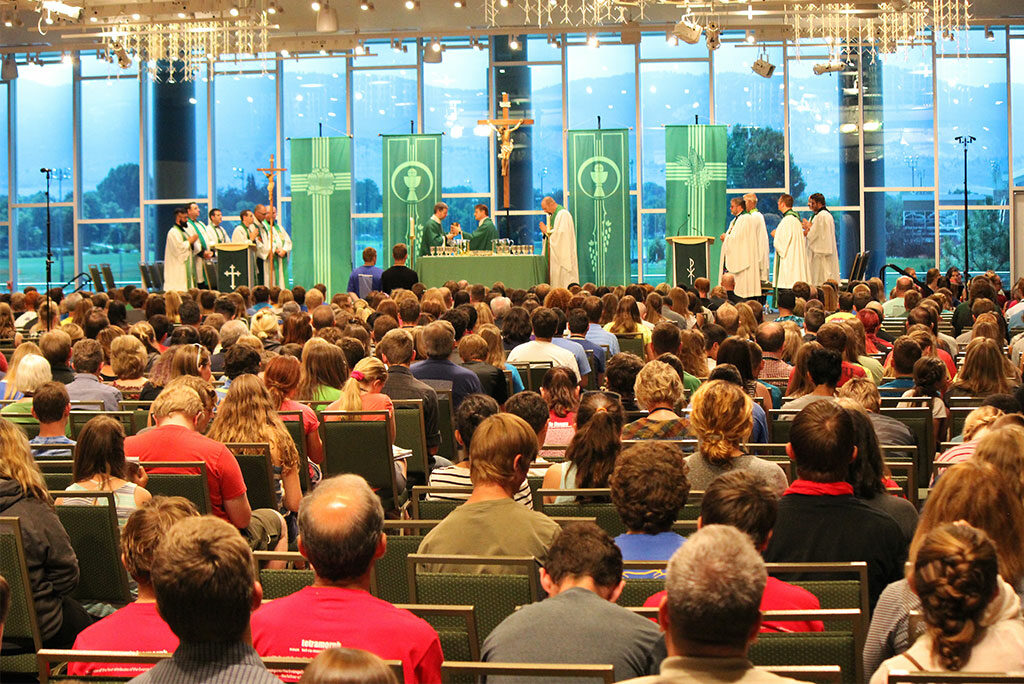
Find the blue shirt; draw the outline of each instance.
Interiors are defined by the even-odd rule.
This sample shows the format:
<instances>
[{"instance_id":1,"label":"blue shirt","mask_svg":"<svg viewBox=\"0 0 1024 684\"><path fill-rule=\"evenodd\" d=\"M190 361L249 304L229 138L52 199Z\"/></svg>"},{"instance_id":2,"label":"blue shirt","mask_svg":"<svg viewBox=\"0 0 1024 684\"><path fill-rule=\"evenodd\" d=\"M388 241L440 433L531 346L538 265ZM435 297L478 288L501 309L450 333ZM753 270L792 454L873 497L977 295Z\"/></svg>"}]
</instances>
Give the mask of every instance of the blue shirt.
<instances>
[{"instance_id":1,"label":"blue shirt","mask_svg":"<svg viewBox=\"0 0 1024 684\"><path fill-rule=\"evenodd\" d=\"M355 268L349 278L347 291L358 294L359 292L358 285L359 279L359 275L368 275L372 276L372 284L371 289L375 291L381 291L382 287L381 282L381 277L383 273L383 269L375 266L367 266L363 265Z\"/></svg>"},{"instance_id":2,"label":"blue shirt","mask_svg":"<svg viewBox=\"0 0 1024 684\"><path fill-rule=\"evenodd\" d=\"M448 381L452 383L452 397L453 409L457 408L465 397L471 394L483 392L479 378L472 370L459 366L447 359L427 359L412 364L410 370L415 378L422 381L433 380Z\"/></svg>"},{"instance_id":3,"label":"blue shirt","mask_svg":"<svg viewBox=\"0 0 1024 684\"><path fill-rule=\"evenodd\" d=\"M552 343L573 353L577 364L580 378L590 373L591 369L583 346L578 341L560 337L553 337Z\"/></svg>"},{"instance_id":4,"label":"blue shirt","mask_svg":"<svg viewBox=\"0 0 1024 684\"><path fill-rule=\"evenodd\" d=\"M29 441L30 447L49 447L55 445L68 445L71 449L32 448L33 457L38 459L41 456L51 459L59 459L64 458L69 459L73 459L73 449L76 442L63 435L44 437L37 436Z\"/></svg>"},{"instance_id":5,"label":"blue shirt","mask_svg":"<svg viewBox=\"0 0 1024 684\"><path fill-rule=\"evenodd\" d=\"M517 368L511 365L506 363L505 368L511 372L511 374L513 385L513 393L523 392L526 389L523 383L519 372Z\"/></svg>"},{"instance_id":6,"label":"blue shirt","mask_svg":"<svg viewBox=\"0 0 1024 684\"><path fill-rule=\"evenodd\" d=\"M75 373L73 381L65 386L70 399L74 401L94 401L98 400L103 402L103 411L116 411L119 407L119 403L123 398L121 392L110 386L102 383L98 377L90 373Z\"/></svg>"},{"instance_id":7,"label":"blue shirt","mask_svg":"<svg viewBox=\"0 0 1024 684\"><path fill-rule=\"evenodd\" d=\"M768 443L768 431L766 415L764 409L755 402L752 407L753 419L753 427L750 439L750 443Z\"/></svg>"},{"instance_id":8,"label":"blue shirt","mask_svg":"<svg viewBox=\"0 0 1024 684\"><path fill-rule=\"evenodd\" d=\"M795 322L798 326L803 327L804 325L804 318L799 316L790 315L788 316L781 316L776 318L774 322L781 323L787 321L791 321Z\"/></svg>"},{"instance_id":9,"label":"blue shirt","mask_svg":"<svg viewBox=\"0 0 1024 684\"><path fill-rule=\"evenodd\" d=\"M622 552L623 561L668 561L676 550L685 542L686 538L670 530L656 534L630 534L624 533L613 539ZM660 570L628 570L623 572L623 578L664 578L664 572Z\"/></svg>"},{"instance_id":10,"label":"blue shirt","mask_svg":"<svg viewBox=\"0 0 1024 684\"><path fill-rule=\"evenodd\" d=\"M607 346L611 355L620 353L619 341L615 335L605 330L599 325L595 323L590 323L585 338L599 345Z\"/></svg>"},{"instance_id":11,"label":"blue shirt","mask_svg":"<svg viewBox=\"0 0 1024 684\"><path fill-rule=\"evenodd\" d=\"M605 349L596 343L583 337L577 337L573 336L570 340L582 346L585 352L592 351L594 356L594 362L592 370L598 373L604 373L605 363Z\"/></svg>"},{"instance_id":12,"label":"blue shirt","mask_svg":"<svg viewBox=\"0 0 1024 684\"><path fill-rule=\"evenodd\" d=\"M914 379L911 377L896 377L880 385L878 389L909 389L914 387Z\"/></svg>"}]
</instances>

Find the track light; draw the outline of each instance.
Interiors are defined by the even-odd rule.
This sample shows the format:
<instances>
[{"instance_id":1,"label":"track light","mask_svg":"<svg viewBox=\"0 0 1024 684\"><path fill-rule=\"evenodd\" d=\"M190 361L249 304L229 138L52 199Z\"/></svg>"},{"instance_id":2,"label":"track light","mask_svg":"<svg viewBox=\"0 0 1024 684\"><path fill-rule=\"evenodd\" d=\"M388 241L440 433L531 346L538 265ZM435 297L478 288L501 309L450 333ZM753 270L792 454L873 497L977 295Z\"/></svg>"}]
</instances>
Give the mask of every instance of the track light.
<instances>
[{"instance_id":1,"label":"track light","mask_svg":"<svg viewBox=\"0 0 1024 684\"><path fill-rule=\"evenodd\" d=\"M709 23L705 28L705 36L706 44L709 50L717 50L721 45L721 29L716 23Z\"/></svg>"},{"instance_id":2,"label":"track light","mask_svg":"<svg viewBox=\"0 0 1024 684\"><path fill-rule=\"evenodd\" d=\"M281 48L280 53L283 58L288 58L290 55L290 51L287 49L282 49Z\"/></svg>"},{"instance_id":3,"label":"track light","mask_svg":"<svg viewBox=\"0 0 1024 684\"><path fill-rule=\"evenodd\" d=\"M0 78L5 82L10 82L18 77L18 70L15 55L13 54L8 54L4 56L0 70Z\"/></svg>"},{"instance_id":4,"label":"track light","mask_svg":"<svg viewBox=\"0 0 1024 684\"><path fill-rule=\"evenodd\" d=\"M111 50L117 58L120 68L127 69L131 67L132 61L124 47L119 43L115 43L111 46Z\"/></svg>"},{"instance_id":5,"label":"track light","mask_svg":"<svg viewBox=\"0 0 1024 684\"><path fill-rule=\"evenodd\" d=\"M598 37L596 33L592 33L587 35L587 45L592 48L595 48L599 46L599 41Z\"/></svg>"},{"instance_id":6,"label":"track light","mask_svg":"<svg viewBox=\"0 0 1024 684\"><path fill-rule=\"evenodd\" d=\"M391 48L396 52L406 52L407 48L403 44L402 39L392 39L391 44Z\"/></svg>"},{"instance_id":7,"label":"track light","mask_svg":"<svg viewBox=\"0 0 1024 684\"><path fill-rule=\"evenodd\" d=\"M327 2L323 2L320 10L317 14L316 27L316 32L321 33L334 33L338 31L338 17L336 11Z\"/></svg>"},{"instance_id":8,"label":"track light","mask_svg":"<svg viewBox=\"0 0 1024 684\"><path fill-rule=\"evenodd\" d=\"M672 35L689 44L695 44L699 41L704 28L690 17L685 17L674 26L672 31Z\"/></svg>"},{"instance_id":9,"label":"track light","mask_svg":"<svg viewBox=\"0 0 1024 684\"><path fill-rule=\"evenodd\" d=\"M986 26L984 31L985 39L990 42L993 42L995 39L995 35L990 26Z\"/></svg>"},{"instance_id":10,"label":"track light","mask_svg":"<svg viewBox=\"0 0 1024 684\"><path fill-rule=\"evenodd\" d=\"M310 5L312 10L316 12L320 11L321 7L321 3L317 0L312 0L311 5Z\"/></svg>"},{"instance_id":11,"label":"track light","mask_svg":"<svg viewBox=\"0 0 1024 684\"><path fill-rule=\"evenodd\" d=\"M239 14L239 10L237 6L232 6L229 10L229 14L233 17L237 17Z\"/></svg>"},{"instance_id":12,"label":"track light","mask_svg":"<svg viewBox=\"0 0 1024 684\"><path fill-rule=\"evenodd\" d=\"M756 37L754 31L747 30L745 33L745 43L752 45L756 42Z\"/></svg>"},{"instance_id":13,"label":"track light","mask_svg":"<svg viewBox=\"0 0 1024 684\"><path fill-rule=\"evenodd\" d=\"M520 50L520 44L518 38L515 36L511 36L508 45L511 50Z\"/></svg>"},{"instance_id":14,"label":"track light","mask_svg":"<svg viewBox=\"0 0 1024 684\"><path fill-rule=\"evenodd\" d=\"M360 56L365 55L366 51L365 46L361 43L357 43L357 44L353 51L355 55Z\"/></svg>"},{"instance_id":15,"label":"track light","mask_svg":"<svg viewBox=\"0 0 1024 684\"><path fill-rule=\"evenodd\" d=\"M47 11L48 15L52 13L64 17L74 20L79 20L83 10L81 7L70 5L60 0L43 0L41 4L41 8Z\"/></svg>"},{"instance_id":16,"label":"track light","mask_svg":"<svg viewBox=\"0 0 1024 684\"><path fill-rule=\"evenodd\" d=\"M507 8L509 5L509 0L499 0L499 6L503 8Z\"/></svg>"},{"instance_id":17,"label":"track light","mask_svg":"<svg viewBox=\"0 0 1024 684\"><path fill-rule=\"evenodd\" d=\"M372 11L374 8L373 2L369 0L361 0L360 5L360 9L363 11Z\"/></svg>"},{"instance_id":18,"label":"track light","mask_svg":"<svg viewBox=\"0 0 1024 684\"><path fill-rule=\"evenodd\" d=\"M140 20L140 14L137 12L133 13L132 12L131 18L136 21Z\"/></svg>"},{"instance_id":19,"label":"track light","mask_svg":"<svg viewBox=\"0 0 1024 684\"><path fill-rule=\"evenodd\" d=\"M3 19L4 26L9 28L13 26L13 18L9 13L5 12Z\"/></svg>"},{"instance_id":20,"label":"track light","mask_svg":"<svg viewBox=\"0 0 1024 684\"><path fill-rule=\"evenodd\" d=\"M430 48L433 52L437 53L441 51L442 47L438 39L434 38L430 44Z\"/></svg>"},{"instance_id":21,"label":"track light","mask_svg":"<svg viewBox=\"0 0 1024 684\"><path fill-rule=\"evenodd\" d=\"M464 0L453 0L453 7L457 9L461 9L465 7L465 3Z\"/></svg>"},{"instance_id":22,"label":"track light","mask_svg":"<svg viewBox=\"0 0 1024 684\"><path fill-rule=\"evenodd\" d=\"M442 62L442 46L440 42L437 38L432 38L429 43L429 46L425 45L422 51L422 58L424 63L437 64Z\"/></svg>"},{"instance_id":23,"label":"track light","mask_svg":"<svg viewBox=\"0 0 1024 684\"><path fill-rule=\"evenodd\" d=\"M671 46L677 46L679 41L678 37L671 32L666 33L666 39L667 43Z\"/></svg>"},{"instance_id":24,"label":"track light","mask_svg":"<svg viewBox=\"0 0 1024 684\"><path fill-rule=\"evenodd\" d=\"M404 5L406 9L411 11L419 8L420 4L419 0L405 0Z\"/></svg>"},{"instance_id":25,"label":"track light","mask_svg":"<svg viewBox=\"0 0 1024 684\"><path fill-rule=\"evenodd\" d=\"M812 71L817 75L822 75L826 73L832 73L841 72L848 66L843 62L835 60L830 60L830 61L813 65Z\"/></svg>"}]
</instances>

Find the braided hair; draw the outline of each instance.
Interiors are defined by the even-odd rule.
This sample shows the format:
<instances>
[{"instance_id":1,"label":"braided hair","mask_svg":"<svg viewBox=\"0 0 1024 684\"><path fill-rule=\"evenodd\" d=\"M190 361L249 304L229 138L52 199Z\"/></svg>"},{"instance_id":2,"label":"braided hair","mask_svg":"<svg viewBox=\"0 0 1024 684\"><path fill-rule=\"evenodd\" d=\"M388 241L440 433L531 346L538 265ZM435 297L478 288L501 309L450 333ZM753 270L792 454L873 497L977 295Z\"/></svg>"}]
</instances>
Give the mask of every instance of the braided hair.
<instances>
[{"instance_id":1,"label":"braided hair","mask_svg":"<svg viewBox=\"0 0 1024 684\"><path fill-rule=\"evenodd\" d=\"M959 671L970 658L972 648L982 637L985 629L980 620L998 588L998 561L995 545L986 533L963 522L945 524L932 530L926 537L917 553L912 579L912 586L920 598L928 633L933 639L933 654L944 669Z\"/></svg>"}]
</instances>

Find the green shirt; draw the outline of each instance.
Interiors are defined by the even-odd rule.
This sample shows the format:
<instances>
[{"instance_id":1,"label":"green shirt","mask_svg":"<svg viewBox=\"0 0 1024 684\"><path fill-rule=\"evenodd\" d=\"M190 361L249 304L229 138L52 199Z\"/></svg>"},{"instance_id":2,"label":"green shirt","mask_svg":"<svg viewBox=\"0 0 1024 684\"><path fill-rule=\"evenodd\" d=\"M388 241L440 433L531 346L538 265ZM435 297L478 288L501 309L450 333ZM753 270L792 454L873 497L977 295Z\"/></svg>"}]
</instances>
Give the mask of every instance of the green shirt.
<instances>
[{"instance_id":1,"label":"green shirt","mask_svg":"<svg viewBox=\"0 0 1024 684\"><path fill-rule=\"evenodd\" d=\"M445 239L442 227L440 221L433 215L423 224L423 232L419 252L419 256L425 256L430 254L430 247L444 245Z\"/></svg>"},{"instance_id":2,"label":"green shirt","mask_svg":"<svg viewBox=\"0 0 1024 684\"><path fill-rule=\"evenodd\" d=\"M493 222L490 217L486 217L479 226L477 231L470 233L463 232L463 237L469 240L469 249L472 251L485 250L490 250L492 245L492 241L499 238L498 232Z\"/></svg>"}]
</instances>

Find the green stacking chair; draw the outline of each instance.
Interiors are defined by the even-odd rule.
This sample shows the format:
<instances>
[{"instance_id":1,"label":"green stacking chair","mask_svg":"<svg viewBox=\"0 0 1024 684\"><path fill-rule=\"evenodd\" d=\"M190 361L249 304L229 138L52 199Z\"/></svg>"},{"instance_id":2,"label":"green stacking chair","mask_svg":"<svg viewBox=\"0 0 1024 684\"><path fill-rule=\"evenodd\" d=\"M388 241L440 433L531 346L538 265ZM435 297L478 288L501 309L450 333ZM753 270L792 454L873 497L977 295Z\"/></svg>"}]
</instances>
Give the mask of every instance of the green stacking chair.
<instances>
[{"instance_id":1,"label":"green stacking chair","mask_svg":"<svg viewBox=\"0 0 1024 684\"><path fill-rule=\"evenodd\" d=\"M395 444L400 447L409 449L413 452L407 461L407 478L412 485L426 485L429 477L429 462L425 434L425 426L423 412L423 404L421 399L402 399L393 401L396 433Z\"/></svg>"},{"instance_id":2,"label":"green stacking chair","mask_svg":"<svg viewBox=\"0 0 1024 684\"><path fill-rule=\"evenodd\" d=\"M325 477L345 473L354 473L362 476L380 497L385 510L396 510L405 502L404 493L398 493L391 447L388 438L387 411L326 411L321 414L320 432L324 447L324 458L323 469ZM362 420L362 416L372 416L375 420Z\"/></svg>"},{"instance_id":3,"label":"green stacking chair","mask_svg":"<svg viewBox=\"0 0 1024 684\"><path fill-rule=\"evenodd\" d=\"M447 684L464 681L493 681L499 678L512 678L516 681L526 679L535 681L539 684L570 677L572 681L588 684L612 684L615 680L614 666L610 664L572 664L479 662L446 660L442 664L442 683Z\"/></svg>"},{"instance_id":4,"label":"green stacking chair","mask_svg":"<svg viewBox=\"0 0 1024 684\"><path fill-rule=\"evenodd\" d=\"M131 430L129 434L134 435L143 429L148 426L149 416L152 401L123 400L119 402L119 410L132 412L132 423Z\"/></svg>"},{"instance_id":5,"label":"green stacking chair","mask_svg":"<svg viewBox=\"0 0 1024 684\"><path fill-rule=\"evenodd\" d=\"M4 640L16 640L32 646L23 653L10 653L0 657L0 679L6 679L5 673L29 674L38 672L35 653L41 646L41 637L28 572L19 519L15 517L0 517L0 573L8 582L10 589L10 603L8 616L4 624Z\"/></svg>"},{"instance_id":6,"label":"green stacking chair","mask_svg":"<svg viewBox=\"0 0 1024 684\"><path fill-rule=\"evenodd\" d=\"M308 456L306 448L306 435L302 419L302 411L278 411L278 415L282 420L299 453L299 473L301 490L305 494L311 490L311 482L309 473Z\"/></svg>"},{"instance_id":7,"label":"green stacking chair","mask_svg":"<svg viewBox=\"0 0 1024 684\"><path fill-rule=\"evenodd\" d=\"M48 490L55 491L62 491L68 487L72 482L72 475L73 461L69 460L53 460L41 459L36 462L43 475Z\"/></svg>"},{"instance_id":8,"label":"green stacking chair","mask_svg":"<svg viewBox=\"0 0 1024 684\"><path fill-rule=\"evenodd\" d=\"M294 552L254 552L253 554L263 591L264 600L271 600L290 595L314 583L314 571L308 567L301 569L292 567L288 568L275 568L259 567L269 561L286 561L292 564L300 564L305 562L301 554Z\"/></svg>"},{"instance_id":9,"label":"green stacking chair","mask_svg":"<svg viewBox=\"0 0 1024 684\"><path fill-rule=\"evenodd\" d=\"M605 487L595 489L540 489L537 493L542 503L538 510L542 511L545 515L563 517L592 517L596 519L596 524L614 537L627 531L616 509L610 501L610 490ZM567 503L543 503L543 498L555 496L587 497L584 501Z\"/></svg>"},{"instance_id":10,"label":"green stacking chair","mask_svg":"<svg viewBox=\"0 0 1024 684\"><path fill-rule=\"evenodd\" d=\"M811 665L839 665L842 673L842 681L853 684L861 681L858 675L857 661L860 660L853 635L849 634L829 632L795 632L791 633L761 633L747 655L756 666Z\"/></svg>"},{"instance_id":11,"label":"green stacking chair","mask_svg":"<svg viewBox=\"0 0 1024 684\"><path fill-rule=\"evenodd\" d=\"M643 337L641 333L636 333L628 334L618 333L615 335L618 340L621 352L631 353L639 357L642 361L646 361L646 349L643 341Z\"/></svg>"},{"instance_id":12,"label":"green stacking chair","mask_svg":"<svg viewBox=\"0 0 1024 684\"><path fill-rule=\"evenodd\" d=\"M389 535L385 554L376 562L371 580L371 593L380 598L392 603L407 603L411 601L406 564L406 558L410 555L416 553L423 538L419 535L409 536Z\"/></svg>"},{"instance_id":13,"label":"green stacking chair","mask_svg":"<svg viewBox=\"0 0 1024 684\"><path fill-rule=\"evenodd\" d=\"M895 419L906 425L914 436L917 449L914 461L917 480L916 485L920 488L928 488L931 477L931 465L935 458L936 452L936 447L932 412L930 407L922 406L907 408L881 408L880 413Z\"/></svg>"},{"instance_id":14,"label":"green stacking chair","mask_svg":"<svg viewBox=\"0 0 1024 684\"><path fill-rule=\"evenodd\" d=\"M444 518L467 499L472 491L472 487L445 487L413 486L411 493L411 515L414 520L440 520ZM465 499L457 500L428 500L426 497L432 494L455 494L464 495Z\"/></svg>"},{"instance_id":15,"label":"green stacking chair","mask_svg":"<svg viewBox=\"0 0 1024 684\"><path fill-rule=\"evenodd\" d=\"M95 417L102 416L106 416L119 421L126 435L132 434L133 424L133 414L129 411L78 410L74 409L69 412L69 425L71 432L71 438L77 441L82 429L88 421Z\"/></svg>"},{"instance_id":16,"label":"green stacking chair","mask_svg":"<svg viewBox=\"0 0 1024 684\"><path fill-rule=\"evenodd\" d=\"M149 476L146 488L152 495L173 496L181 496L191 501L201 515L209 514L212 509L208 484L206 463L202 461L144 461L140 464L145 468Z\"/></svg>"},{"instance_id":17,"label":"green stacking chair","mask_svg":"<svg viewBox=\"0 0 1024 684\"><path fill-rule=\"evenodd\" d=\"M451 390L435 390L438 404L438 427L441 439L436 455L455 463L458 459L458 452L454 434L454 408Z\"/></svg>"},{"instance_id":18,"label":"green stacking chair","mask_svg":"<svg viewBox=\"0 0 1024 684\"><path fill-rule=\"evenodd\" d=\"M515 362L509 364L517 369L523 381L525 389L539 393L544 376L553 365L551 361L533 361L527 362Z\"/></svg>"},{"instance_id":19,"label":"green stacking chair","mask_svg":"<svg viewBox=\"0 0 1024 684\"><path fill-rule=\"evenodd\" d=\"M55 511L69 537L78 560L80 577L73 598L85 603L107 603L115 605L125 605L132 600L129 590L128 577L120 558L120 537L113 492L76 492L50 491L50 495L55 501L61 499L60 505L55 506ZM85 503L68 503L72 499L85 499Z\"/></svg>"},{"instance_id":20,"label":"green stacking chair","mask_svg":"<svg viewBox=\"0 0 1024 684\"><path fill-rule=\"evenodd\" d=\"M480 643L474 607L470 605L437 605L398 603L395 607L409 611L428 622L437 631L441 641L442 651L446 660L478 661L480 657Z\"/></svg>"},{"instance_id":21,"label":"green stacking chair","mask_svg":"<svg viewBox=\"0 0 1024 684\"><path fill-rule=\"evenodd\" d=\"M480 638L484 639L496 626L519 606L538 601L541 594L537 560L528 556L457 556L410 554L406 559L411 603L475 605ZM484 574L429 572L416 566L425 563L451 565L484 565L511 568L520 574Z\"/></svg>"},{"instance_id":22,"label":"green stacking chair","mask_svg":"<svg viewBox=\"0 0 1024 684\"><path fill-rule=\"evenodd\" d=\"M250 506L254 510L262 508L279 509L275 492L275 483L269 443L226 443L225 445L232 453L238 462L246 487L246 493Z\"/></svg>"}]
</instances>

